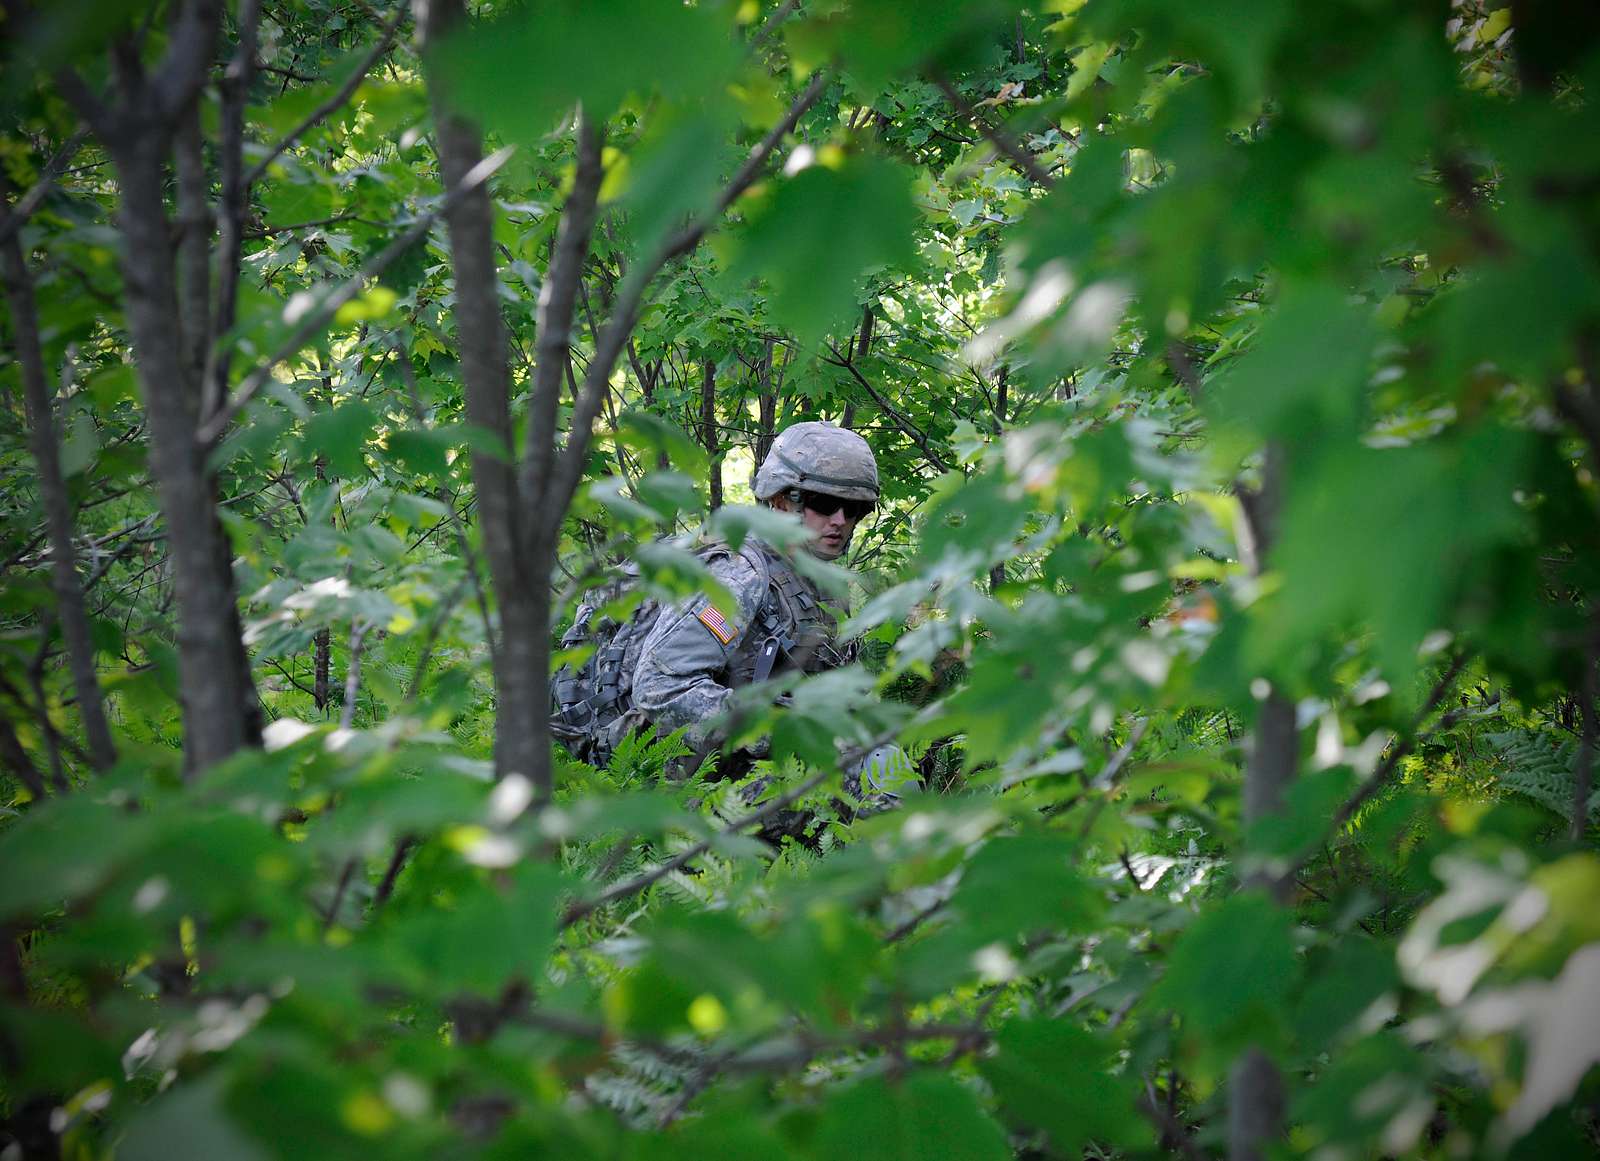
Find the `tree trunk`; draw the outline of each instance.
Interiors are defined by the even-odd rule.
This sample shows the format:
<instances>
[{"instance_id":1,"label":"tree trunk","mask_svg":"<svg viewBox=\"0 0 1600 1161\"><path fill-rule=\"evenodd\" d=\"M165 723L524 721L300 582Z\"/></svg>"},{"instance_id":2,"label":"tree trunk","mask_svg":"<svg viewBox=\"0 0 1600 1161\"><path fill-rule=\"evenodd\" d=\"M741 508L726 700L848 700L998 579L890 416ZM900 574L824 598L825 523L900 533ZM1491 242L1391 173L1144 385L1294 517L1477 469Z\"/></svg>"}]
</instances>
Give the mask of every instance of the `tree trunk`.
<instances>
[{"instance_id":1,"label":"tree trunk","mask_svg":"<svg viewBox=\"0 0 1600 1161\"><path fill-rule=\"evenodd\" d=\"M1258 1048L1251 1047L1234 1062L1229 1075L1230 1098L1228 1116L1229 1148L1230 1161L1265 1161L1274 1142L1282 1135L1285 1099L1282 1077L1276 1065Z\"/></svg>"},{"instance_id":2,"label":"tree trunk","mask_svg":"<svg viewBox=\"0 0 1600 1161\"><path fill-rule=\"evenodd\" d=\"M757 469L765 461L775 437L778 397L774 364L775 342L768 338L761 365L760 382L760 393L758 397L758 426L756 439L753 447L754 463Z\"/></svg>"},{"instance_id":3,"label":"tree trunk","mask_svg":"<svg viewBox=\"0 0 1600 1161\"><path fill-rule=\"evenodd\" d=\"M700 423L704 445L708 456L708 486L710 510L715 511L723 505L723 484L715 400L715 364L709 357L704 363L700 405Z\"/></svg>"},{"instance_id":4,"label":"tree trunk","mask_svg":"<svg viewBox=\"0 0 1600 1161\"><path fill-rule=\"evenodd\" d=\"M91 760L96 769L105 770L115 763L116 753L97 676L94 650L73 541L73 508L60 460L60 447L39 334L37 311L32 279L15 233L0 246L0 274L4 279L12 326L13 347L20 367L30 446L36 465L51 552L52 576L60 621ZM0 174L0 196L9 200L5 178Z\"/></svg>"},{"instance_id":5,"label":"tree trunk","mask_svg":"<svg viewBox=\"0 0 1600 1161\"><path fill-rule=\"evenodd\" d=\"M1250 1045L1234 1062L1229 1073L1229 1154L1231 1161L1263 1161L1284 1131L1284 1084L1278 1067L1260 1047ZM1247 828L1261 819L1282 812L1287 792L1297 774L1298 736L1294 701L1273 685L1262 702L1244 778L1243 816ZM1251 540L1246 555L1250 570L1260 576L1274 540L1284 491L1285 451L1279 444L1268 444L1259 492L1240 495ZM1252 872L1245 881L1245 888L1264 888L1276 882L1276 876L1263 867Z\"/></svg>"},{"instance_id":6,"label":"tree trunk","mask_svg":"<svg viewBox=\"0 0 1600 1161\"><path fill-rule=\"evenodd\" d=\"M499 643L495 654L496 708L495 767L498 778L517 771L531 779L540 797L548 797L552 782L546 696L539 655L548 653L549 578L532 572L530 547L519 533L520 502L514 461L507 342L498 299L498 275L494 255L492 206L486 185L480 184L455 200L445 215L452 254L456 297L455 316L468 420L492 433L503 455L473 448L471 463L482 534L499 612ZM446 189L460 189L483 160L480 131L474 123L452 112L436 78L430 78L441 172ZM465 18L462 0L430 0L418 21L425 48Z\"/></svg>"},{"instance_id":7,"label":"tree trunk","mask_svg":"<svg viewBox=\"0 0 1600 1161\"><path fill-rule=\"evenodd\" d=\"M210 332L210 243L211 209L200 127L198 101L181 114L174 142L177 200L179 297L184 353L192 387L198 393L204 380Z\"/></svg>"},{"instance_id":8,"label":"tree trunk","mask_svg":"<svg viewBox=\"0 0 1600 1161\"><path fill-rule=\"evenodd\" d=\"M191 775L245 747L260 744L260 710L243 643L229 546L216 513L213 484L204 470L203 452L196 440L198 397L184 352L168 220L162 198L164 181L162 133L147 127L118 142L108 142L119 174L126 317L132 337L148 420L151 472L155 478L167 534L176 604L180 695L184 710L186 767Z\"/></svg>"},{"instance_id":9,"label":"tree trunk","mask_svg":"<svg viewBox=\"0 0 1600 1161\"><path fill-rule=\"evenodd\" d=\"M863 308L863 316L855 346L854 359L861 359L869 355L874 325L874 313L870 304L865 304ZM839 425L848 429L853 428L856 408L853 401L846 404Z\"/></svg>"}]
</instances>

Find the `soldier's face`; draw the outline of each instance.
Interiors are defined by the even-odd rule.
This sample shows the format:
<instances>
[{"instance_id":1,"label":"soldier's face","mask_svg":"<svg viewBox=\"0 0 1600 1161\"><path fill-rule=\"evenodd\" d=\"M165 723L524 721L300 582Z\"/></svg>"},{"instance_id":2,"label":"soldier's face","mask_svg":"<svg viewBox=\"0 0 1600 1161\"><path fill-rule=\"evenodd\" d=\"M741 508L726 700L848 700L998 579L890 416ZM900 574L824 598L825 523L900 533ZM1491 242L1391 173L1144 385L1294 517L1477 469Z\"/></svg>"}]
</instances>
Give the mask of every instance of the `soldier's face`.
<instances>
[{"instance_id":1,"label":"soldier's face","mask_svg":"<svg viewBox=\"0 0 1600 1161\"><path fill-rule=\"evenodd\" d=\"M803 505L793 502L783 495L772 497L772 506L783 511L798 512L804 525L812 535L807 547L812 554L824 560L831 561L843 555L848 548L858 519L851 516L841 507L830 515L822 515Z\"/></svg>"}]
</instances>

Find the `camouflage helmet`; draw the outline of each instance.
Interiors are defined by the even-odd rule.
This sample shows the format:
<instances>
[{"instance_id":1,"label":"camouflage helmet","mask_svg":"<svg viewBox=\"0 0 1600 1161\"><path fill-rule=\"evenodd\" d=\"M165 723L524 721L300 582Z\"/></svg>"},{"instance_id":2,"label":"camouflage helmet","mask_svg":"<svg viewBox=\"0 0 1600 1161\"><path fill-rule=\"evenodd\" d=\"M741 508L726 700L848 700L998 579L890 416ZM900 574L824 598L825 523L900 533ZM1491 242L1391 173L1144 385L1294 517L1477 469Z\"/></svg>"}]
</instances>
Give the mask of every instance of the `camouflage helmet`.
<instances>
[{"instance_id":1,"label":"camouflage helmet","mask_svg":"<svg viewBox=\"0 0 1600 1161\"><path fill-rule=\"evenodd\" d=\"M877 501L879 497L878 471L874 456L867 442L855 432L823 422L805 421L791 424L776 437L766 458L755 474L752 488L756 497L764 501L789 488L800 488L847 499Z\"/></svg>"}]
</instances>

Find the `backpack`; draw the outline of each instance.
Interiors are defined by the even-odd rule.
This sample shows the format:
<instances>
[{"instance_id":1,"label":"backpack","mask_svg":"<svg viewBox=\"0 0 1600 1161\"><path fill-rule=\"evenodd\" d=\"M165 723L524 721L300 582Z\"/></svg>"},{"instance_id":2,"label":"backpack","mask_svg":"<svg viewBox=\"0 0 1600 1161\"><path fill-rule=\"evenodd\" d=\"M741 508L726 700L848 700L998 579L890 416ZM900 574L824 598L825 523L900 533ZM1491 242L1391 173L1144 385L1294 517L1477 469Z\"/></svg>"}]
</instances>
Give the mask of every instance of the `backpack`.
<instances>
[{"instance_id":1,"label":"backpack","mask_svg":"<svg viewBox=\"0 0 1600 1161\"><path fill-rule=\"evenodd\" d=\"M599 612L637 587L638 568L630 563L616 580L591 591L577 610L573 624L560 640L562 650L591 645L593 652L577 669L564 665L550 677L551 731L574 758L592 765L603 765L628 731L641 723L632 713L632 683L643 644L667 607L654 598L647 598L621 623ZM760 548L748 539L738 553L765 579L765 596L750 631L763 634L763 647L755 665L754 681L767 679L782 650L793 644L783 631L769 561ZM693 554L703 565L735 554L728 545L717 543L700 547Z\"/></svg>"}]
</instances>

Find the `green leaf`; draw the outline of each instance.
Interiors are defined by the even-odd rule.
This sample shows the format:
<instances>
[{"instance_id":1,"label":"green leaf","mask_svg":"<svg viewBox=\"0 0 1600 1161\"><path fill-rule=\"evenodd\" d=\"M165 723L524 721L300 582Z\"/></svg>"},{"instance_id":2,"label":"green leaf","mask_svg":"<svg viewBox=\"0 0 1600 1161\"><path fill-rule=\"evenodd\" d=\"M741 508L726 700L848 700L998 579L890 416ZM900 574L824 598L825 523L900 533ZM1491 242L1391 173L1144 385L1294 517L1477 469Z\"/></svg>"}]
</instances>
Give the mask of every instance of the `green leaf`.
<instances>
[{"instance_id":1,"label":"green leaf","mask_svg":"<svg viewBox=\"0 0 1600 1161\"><path fill-rule=\"evenodd\" d=\"M854 312L855 292L866 274L878 268L909 266L916 257L911 234L916 221L909 174L898 164L869 157L848 158L838 169L816 163L779 182L740 236L732 270L737 277L762 276L771 289L770 308L775 319L792 329L803 343L823 338L832 325Z\"/></svg>"},{"instance_id":2,"label":"green leaf","mask_svg":"<svg viewBox=\"0 0 1600 1161\"><path fill-rule=\"evenodd\" d=\"M148 813L131 814L79 794L39 805L0 834L0 864L6 871L0 878L0 916L19 917L96 890L120 863L152 840L160 823Z\"/></svg>"},{"instance_id":3,"label":"green leaf","mask_svg":"<svg viewBox=\"0 0 1600 1161\"><path fill-rule=\"evenodd\" d=\"M61 468L63 476L70 478L84 472L95 462L100 446L100 437L92 416L86 412L79 412L72 420L64 438L61 451Z\"/></svg>"},{"instance_id":4,"label":"green leaf","mask_svg":"<svg viewBox=\"0 0 1600 1161\"><path fill-rule=\"evenodd\" d=\"M1002 1129L982 1110L972 1092L950 1076L918 1071L897 1084L880 1077L870 1077L831 1096L823 1110L813 1153L820 1158L851 1158L855 1161L924 1161L935 1156L944 1161L1009 1161L1012 1155Z\"/></svg>"},{"instance_id":5,"label":"green leaf","mask_svg":"<svg viewBox=\"0 0 1600 1161\"><path fill-rule=\"evenodd\" d=\"M1244 892L1231 897L1193 922L1171 949L1165 974L1150 998L1173 1009L1184 1019L1187 1033L1206 1042L1209 1051L1223 1054L1249 1037L1270 1038L1299 969L1292 938L1292 915L1259 892Z\"/></svg>"},{"instance_id":6,"label":"green leaf","mask_svg":"<svg viewBox=\"0 0 1600 1161\"><path fill-rule=\"evenodd\" d=\"M594 118L604 119L630 94L690 100L719 93L739 58L724 11L716 6L663 5L651 0L554 0L471 26L443 45L438 57L455 98L465 110L512 139L534 141L549 133L560 114L580 102Z\"/></svg>"},{"instance_id":7,"label":"green leaf","mask_svg":"<svg viewBox=\"0 0 1600 1161\"><path fill-rule=\"evenodd\" d=\"M385 453L405 470L419 474L442 476L447 473L449 466L448 454L457 439L448 432L429 428L390 431L385 438Z\"/></svg>"},{"instance_id":8,"label":"green leaf","mask_svg":"<svg viewBox=\"0 0 1600 1161\"><path fill-rule=\"evenodd\" d=\"M308 222L321 221L333 216L337 210L336 192L331 183L321 180L296 183L286 180L264 183L263 203L266 221L273 227L293 226Z\"/></svg>"},{"instance_id":9,"label":"green leaf","mask_svg":"<svg viewBox=\"0 0 1600 1161\"><path fill-rule=\"evenodd\" d=\"M994 838L971 859L950 904L967 918L965 929L971 939L982 942L997 940L1007 942L1040 931L1087 931L1102 914L1104 904L1100 886L1083 876L1076 868L1082 852L1077 842L1057 833L1044 832Z\"/></svg>"},{"instance_id":10,"label":"green leaf","mask_svg":"<svg viewBox=\"0 0 1600 1161\"><path fill-rule=\"evenodd\" d=\"M353 400L316 415L305 424L303 443L309 455L320 455L326 458L328 468L335 475L346 478L365 476L364 447L371 435L376 421L375 410L364 401Z\"/></svg>"},{"instance_id":11,"label":"green leaf","mask_svg":"<svg viewBox=\"0 0 1600 1161\"><path fill-rule=\"evenodd\" d=\"M116 1156L134 1161L165 1161L176 1156L213 1158L220 1161L263 1161L271 1155L231 1120L224 1105L225 1077L217 1072L196 1081L179 1085L139 1111L117 1145Z\"/></svg>"},{"instance_id":12,"label":"green leaf","mask_svg":"<svg viewBox=\"0 0 1600 1161\"><path fill-rule=\"evenodd\" d=\"M1010 1021L996 1036L997 1053L980 1061L979 1070L993 1088L1007 1120L1025 1128L1045 1129L1058 1155L1078 1158L1090 1143L1132 1150L1151 1148L1154 1144L1149 1126L1135 1109L1141 1086L1137 1078L1126 1071L1132 1064L1118 1068L1114 1046L1097 1036L1059 1020L1034 1019Z\"/></svg>"},{"instance_id":13,"label":"green leaf","mask_svg":"<svg viewBox=\"0 0 1600 1161\"><path fill-rule=\"evenodd\" d=\"M1268 317L1254 346L1213 380L1212 407L1223 423L1242 423L1258 434L1294 441L1327 439L1330 423L1348 430L1357 416L1375 334L1368 308L1350 303L1349 296L1330 284L1315 283L1287 289L1273 312Z\"/></svg>"},{"instance_id":14,"label":"green leaf","mask_svg":"<svg viewBox=\"0 0 1600 1161\"><path fill-rule=\"evenodd\" d=\"M1310 981L1297 1006L1296 1029L1303 1043L1314 1045L1333 1043L1382 996L1398 988L1400 980L1393 952L1375 941L1353 933L1347 935L1312 968Z\"/></svg>"},{"instance_id":15,"label":"green leaf","mask_svg":"<svg viewBox=\"0 0 1600 1161\"><path fill-rule=\"evenodd\" d=\"M409 917L390 937L414 958L439 996L449 996L462 990L493 998L512 980L525 979L541 968L556 936L557 903L562 889L558 874L550 868L524 864L504 873L505 883L476 882L449 904Z\"/></svg>"}]
</instances>

